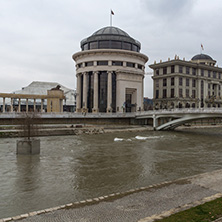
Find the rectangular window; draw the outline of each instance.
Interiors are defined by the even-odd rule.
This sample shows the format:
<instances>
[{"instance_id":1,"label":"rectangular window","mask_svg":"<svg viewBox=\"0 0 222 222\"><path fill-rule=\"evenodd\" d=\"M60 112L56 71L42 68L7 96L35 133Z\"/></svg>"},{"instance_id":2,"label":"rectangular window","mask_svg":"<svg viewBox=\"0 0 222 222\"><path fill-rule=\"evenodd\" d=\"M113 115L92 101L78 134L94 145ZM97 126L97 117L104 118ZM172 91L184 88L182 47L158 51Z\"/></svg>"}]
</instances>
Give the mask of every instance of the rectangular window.
<instances>
[{"instance_id":1,"label":"rectangular window","mask_svg":"<svg viewBox=\"0 0 222 222\"><path fill-rule=\"evenodd\" d=\"M172 88L171 91L171 98L174 98L174 88Z\"/></svg>"},{"instance_id":2,"label":"rectangular window","mask_svg":"<svg viewBox=\"0 0 222 222\"><path fill-rule=\"evenodd\" d=\"M156 69L156 75L159 75L159 69Z\"/></svg>"},{"instance_id":3,"label":"rectangular window","mask_svg":"<svg viewBox=\"0 0 222 222\"><path fill-rule=\"evenodd\" d=\"M167 96L167 90L165 89L163 89L163 98L166 98Z\"/></svg>"},{"instance_id":4,"label":"rectangular window","mask_svg":"<svg viewBox=\"0 0 222 222\"><path fill-rule=\"evenodd\" d=\"M167 67L164 67L163 70L163 74L167 74Z\"/></svg>"},{"instance_id":5,"label":"rectangular window","mask_svg":"<svg viewBox=\"0 0 222 222\"><path fill-rule=\"evenodd\" d=\"M218 78L221 79L221 73L218 73Z\"/></svg>"},{"instance_id":6,"label":"rectangular window","mask_svg":"<svg viewBox=\"0 0 222 222\"><path fill-rule=\"evenodd\" d=\"M192 87L196 87L196 80L194 79L192 79Z\"/></svg>"},{"instance_id":7,"label":"rectangular window","mask_svg":"<svg viewBox=\"0 0 222 222\"><path fill-rule=\"evenodd\" d=\"M208 84L208 89L212 88L211 87L211 84L209 82Z\"/></svg>"},{"instance_id":8,"label":"rectangular window","mask_svg":"<svg viewBox=\"0 0 222 222\"><path fill-rule=\"evenodd\" d=\"M76 65L78 66L76 67L81 68L82 67L82 63L80 63Z\"/></svg>"},{"instance_id":9,"label":"rectangular window","mask_svg":"<svg viewBox=\"0 0 222 222\"><path fill-rule=\"evenodd\" d=\"M174 86L174 77L172 77L171 80L171 86Z\"/></svg>"},{"instance_id":10,"label":"rectangular window","mask_svg":"<svg viewBox=\"0 0 222 222\"><path fill-rule=\"evenodd\" d=\"M209 79L211 76L211 72L212 71L208 70L208 75Z\"/></svg>"},{"instance_id":11,"label":"rectangular window","mask_svg":"<svg viewBox=\"0 0 222 222\"><path fill-rule=\"evenodd\" d=\"M159 80L156 80L156 86L158 89L159 85Z\"/></svg>"},{"instance_id":12,"label":"rectangular window","mask_svg":"<svg viewBox=\"0 0 222 222\"><path fill-rule=\"evenodd\" d=\"M186 67L186 74L190 74L190 67Z\"/></svg>"},{"instance_id":13,"label":"rectangular window","mask_svg":"<svg viewBox=\"0 0 222 222\"><path fill-rule=\"evenodd\" d=\"M192 75L196 75L196 68L192 68Z\"/></svg>"},{"instance_id":14,"label":"rectangular window","mask_svg":"<svg viewBox=\"0 0 222 222\"><path fill-rule=\"evenodd\" d=\"M192 90L192 98L195 98L196 96L196 90Z\"/></svg>"},{"instance_id":15,"label":"rectangular window","mask_svg":"<svg viewBox=\"0 0 222 222\"><path fill-rule=\"evenodd\" d=\"M204 71L205 70L201 69L201 76L204 76Z\"/></svg>"},{"instance_id":16,"label":"rectangular window","mask_svg":"<svg viewBox=\"0 0 222 222\"><path fill-rule=\"evenodd\" d=\"M186 78L186 86L189 86L189 78Z\"/></svg>"},{"instance_id":17,"label":"rectangular window","mask_svg":"<svg viewBox=\"0 0 222 222\"><path fill-rule=\"evenodd\" d=\"M160 98L159 97L159 90L156 90L156 99Z\"/></svg>"},{"instance_id":18,"label":"rectangular window","mask_svg":"<svg viewBox=\"0 0 222 222\"><path fill-rule=\"evenodd\" d=\"M179 85L182 86L183 84L183 78L181 77L179 77Z\"/></svg>"},{"instance_id":19,"label":"rectangular window","mask_svg":"<svg viewBox=\"0 0 222 222\"><path fill-rule=\"evenodd\" d=\"M165 77L163 80L163 87L166 86L167 86L167 79Z\"/></svg>"},{"instance_id":20,"label":"rectangular window","mask_svg":"<svg viewBox=\"0 0 222 222\"><path fill-rule=\"evenodd\" d=\"M86 62L85 64L86 68L88 66L93 66L93 61L89 62Z\"/></svg>"},{"instance_id":21,"label":"rectangular window","mask_svg":"<svg viewBox=\"0 0 222 222\"><path fill-rule=\"evenodd\" d=\"M189 95L189 89L186 89L186 96L188 99Z\"/></svg>"},{"instance_id":22,"label":"rectangular window","mask_svg":"<svg viewBox=\"0 0 222 222\"><path fill-rule=\"evenodd\" d=\"M171 67L171 73L174 73L175 71L175 66L173 64Z\"/></svg>"},{"instance_id":23,"label":"rectangular window","mask_svg":"<svg viewBox=\"0 0 222 222\"><path fill-rule=\"evenodd\" d=\"M97 65L99 66L108 65L108 61L97 61Z\"/></svg>"},{"instance_id":24,"label":"rectangular window","mask_svg":"<svg viewBox=\"0 0 222 222\"><path fill-rule=\"evenodd\" d=\"M138 65L138 69L141 69L142 71L143 66L139 64Z\"/></svg>"},{"instance_id":25,"label":"rectangular window","mask_svg":"<svg viewBox=\"0 0 222 222\"><path fill-rule=\"evenodd\" d=\"M204 87L204 81L202 79L201 84L201 97L203 97Z\"/></svg>"},{"instance_id":26,"label":"rectangular window","mask_svg":"<svg viewBox=\"0 0 222 222\"><path fill-rule=\"evenodd\" d=\"M179 73L183 73L183 66L179 66Z\"/></svg>"},{"instance_id":27,"label":"rectangular window","mask_svg":"<svg viewBox=\"0 0 222 222\"><path fill-rule=\"evenodd\" d=\"M216 78L216 73L217 72L213 71L213 78Z\"/></svg>"},{"instance_id":28,"label":"rectangular window","mask_svg":"<svg viewBox=\"0 0 222 222\"><path fill-rule=\"evenodd\" d=\"M135 63L127 62L126 65L128 67L133 67L134 68L135 67Z\"/></svg>"},{"instance_id":29,"label":"rectangular window","mask_svg":"<svg viewBox=\"0 0 222 222\"><path fill-rule=\"evenodd\" d=\"M119 61L112 61L112 65L115 66L123 66L123 62Z\"/></svg>"},{"instance_id":30,"label":"rectangular window","mask_svg":"<svg viewBox=\"0 0 222 222\"><path fill-rule=\"evenodd\" d=\"M182 88L179 88L179 97L183 97L183 92Z\"/></svg>"}]
</instances>

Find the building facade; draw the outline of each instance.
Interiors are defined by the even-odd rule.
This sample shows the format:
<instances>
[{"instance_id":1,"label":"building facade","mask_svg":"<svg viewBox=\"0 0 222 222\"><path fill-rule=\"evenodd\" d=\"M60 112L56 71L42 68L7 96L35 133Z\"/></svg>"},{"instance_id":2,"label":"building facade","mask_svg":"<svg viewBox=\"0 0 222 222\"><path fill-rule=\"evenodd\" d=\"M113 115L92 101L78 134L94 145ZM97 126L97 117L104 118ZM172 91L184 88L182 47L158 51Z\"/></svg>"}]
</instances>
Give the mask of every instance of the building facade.
<instances>
[{"instance_id":1,"label":"building facade","mask_svg":"<svg viewBox=\"0 0 222 222\"><path fill-rule=\"evenodd\" d=\"M138 110L143 110L143 85L145 64L148 60L148 57L140 52L141 44L122 30L116 27L108 26L97 31L92 35L81 41L81 51L74 54L73 58L76 64L77 90L76 104L77 106L77 112L91 112L95 113L100 112L134 112Z\"/></svg>"},{"instance_id":2,"label":"building facade","mask_svg":"<svg viewBox=\"0 0 222 222\"><path fill-rule=\"evenodd\" d=\"M222 68L215 66L216 61L212 59L209 55L202 54L198 54L189 61L182 60L177 56L172 60L168 59L168 61L164 62L160 61L159 63L153 62L155 63L149 66L154 70L153 78L153 103L154 109L192 108L217 107L222 107Z\"/></svg>"}]
</instances>

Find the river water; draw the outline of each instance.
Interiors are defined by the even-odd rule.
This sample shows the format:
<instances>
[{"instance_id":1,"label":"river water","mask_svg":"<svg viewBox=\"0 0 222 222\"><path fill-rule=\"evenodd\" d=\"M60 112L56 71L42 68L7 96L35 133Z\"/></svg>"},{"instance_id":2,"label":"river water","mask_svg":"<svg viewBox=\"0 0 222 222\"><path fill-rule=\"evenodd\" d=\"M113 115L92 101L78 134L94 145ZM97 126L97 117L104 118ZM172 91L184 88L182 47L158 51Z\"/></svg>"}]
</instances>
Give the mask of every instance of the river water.
<instances>
[{"instance_id":1,"label":"river water","mask_svg":"<svg viewBox=\"0 0 222 222\"><path fill-rule=\"evenodd\" d=\"M41 137L41 154L36 156L16 156L16 139L12 138L0 139L0 218L12 216L46 208L54 207L60 205L117 192L126 191L130 189L149 185L168 180L172 180L188 176L222 168L222 128L202 128L178 131L166 132L156 132L152 131L142 132L126 132L95 135Z\"/></svg>"}]
</instances>

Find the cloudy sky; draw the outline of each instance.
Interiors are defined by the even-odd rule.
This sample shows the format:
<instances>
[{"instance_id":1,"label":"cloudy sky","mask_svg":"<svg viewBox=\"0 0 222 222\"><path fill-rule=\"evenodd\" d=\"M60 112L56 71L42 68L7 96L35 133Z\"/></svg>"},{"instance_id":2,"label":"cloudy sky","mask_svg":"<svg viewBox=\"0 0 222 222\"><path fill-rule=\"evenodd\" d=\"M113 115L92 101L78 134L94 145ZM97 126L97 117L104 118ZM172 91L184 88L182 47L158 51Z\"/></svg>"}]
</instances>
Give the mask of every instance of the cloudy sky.
<instances>
[{"instance_id":1,"label":"cloudy sky","mask_svg":"<svg viewBox=\"0 0 222 222\"><path fill-rule=\"evenodd\" d=\"M110 22L110 9L114 10L113 25L120 28L125 31L131 36L141 42L142 46L141 52L145 54L149 57L146 67L146 72L151 72L148 66L155 61L171 59L177 54L182 58L189 60L196 54L201 53L200 46L202 42L204 49L203 53L210 55L213 59L217 60L219 66L222 66L222 46L221 42L222 32L222 0L120 0L55 0L0 0L0 92L12 92L30 84L33 81L41 81L58 82L66 87L75 89L76 85L74 62L71 55L80 50L80 41L89 36L102 27L109 26ZM149 75L145 77L145 96L152 97L152 81Z\"/></svg>"}]
</instances>

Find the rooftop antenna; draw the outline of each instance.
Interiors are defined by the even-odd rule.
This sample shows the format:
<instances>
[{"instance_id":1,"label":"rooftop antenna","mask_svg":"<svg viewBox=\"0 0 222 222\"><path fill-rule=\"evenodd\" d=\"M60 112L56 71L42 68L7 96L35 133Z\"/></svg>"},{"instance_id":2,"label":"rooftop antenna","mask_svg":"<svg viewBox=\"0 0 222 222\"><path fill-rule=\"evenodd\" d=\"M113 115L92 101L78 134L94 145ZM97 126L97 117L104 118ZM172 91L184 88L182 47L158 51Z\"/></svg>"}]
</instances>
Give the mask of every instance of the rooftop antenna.
<instances>
[{"instance_id":1,"label":"rooftop antenna","mask_svg":"<svg viewBox=\"0 0 222 222\"><path fill-rule=\"evenodd\" d=\"M110 15L110 26L112 26L112 17L114 14L113 10L111 8Z\"/></svg>"}]
</instances>

